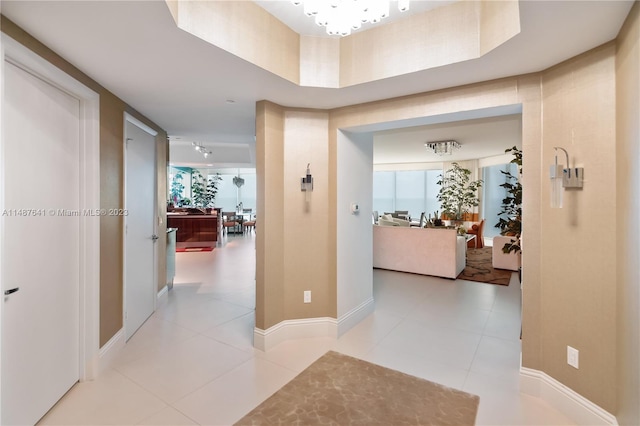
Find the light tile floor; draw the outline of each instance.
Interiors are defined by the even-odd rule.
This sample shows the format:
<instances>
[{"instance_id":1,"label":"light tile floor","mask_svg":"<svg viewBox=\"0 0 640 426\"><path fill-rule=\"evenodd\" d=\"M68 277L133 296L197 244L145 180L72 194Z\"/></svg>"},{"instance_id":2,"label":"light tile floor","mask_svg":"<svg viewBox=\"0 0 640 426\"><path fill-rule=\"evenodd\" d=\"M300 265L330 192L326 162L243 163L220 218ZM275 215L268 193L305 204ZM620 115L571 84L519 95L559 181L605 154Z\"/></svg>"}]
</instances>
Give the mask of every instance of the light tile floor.
<instances>
[{"instance_id":1,"label":"light tile floor","mask_svg":"<svg viewBox=\"0 0 640 426\"><path fill-rule=\"evenodd\" d=\"M266 353L252 348L255 300L255 252L253 235L226 236L213 252L177 253L177 274L174 288L159 300L157 310L127 344L112 368L93 381L76 384L39 424L90 425L106 424L131 425L223 425L232 424L303 370L328 350L334 350L478 395L481 399L477 421L478 425L564 425L572 422L543 401L519 392L518 377L520 349L520 290L515 273L508 287L377 270L374 274L375 312L338 339L316 338L284 342Z\"/></svg>"}]
</instances>

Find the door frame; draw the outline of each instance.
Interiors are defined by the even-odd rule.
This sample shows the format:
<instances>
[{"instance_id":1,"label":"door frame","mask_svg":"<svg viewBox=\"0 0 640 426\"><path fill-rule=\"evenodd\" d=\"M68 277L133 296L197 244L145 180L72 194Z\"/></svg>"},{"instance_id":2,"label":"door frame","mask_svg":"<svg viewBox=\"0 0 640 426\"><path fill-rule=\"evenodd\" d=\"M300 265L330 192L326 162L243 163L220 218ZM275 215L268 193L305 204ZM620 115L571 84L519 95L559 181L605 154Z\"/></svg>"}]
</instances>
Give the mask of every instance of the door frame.
<instances>
[{"instance_id":1,"label":"door frame","mask_svg":"<svg viewBox=\"0 0 640 426\"><path fill-rule=\"evenodd\" d=\"M128 161L127 152L127 123L134 125L155 138L158 132L130 114L125 111L123 125L124 134L123 143L123 210L128 211L127 200L128 183L127 166ZM123 228L123 268L122 272L123 286L123 305L122 316L124 336L128 336L127 329L127 273L127 250L126 237L128 221L127 215L124 215ZM153 301L153 312L155 312L157 306L158 268L158 246L157 241L153 243L152 291L149 296ZM154 236L158 233L158 220L156 220L156 210L158 203L157 147L154 140L154 156L152 160L154 169L154 186L153 190L154 198L154 211L152 219Z\"/></svg>"},{"instance_id":2,"label":"door frame","mask_svg":"<svg viewBox=\"0 0 640 426\"><path fill-rule=\"evenodd\" d=\"M100 207L100 127L99 94L86 86L15 40L3 33L0 37L0 115L4 107L5 62L9 62L36 77L54 86L80 101L80 153L78 158L80 174L80 194L79 207L82 212L97 211ZM99 364L99 316L100 270L100 216L80 214L80 235L79 250L80 254L79 287L79 380L84 381L93 379L98 372ZM0 169L0 211L4 210L4 174ZM4 160L5 136L4 130L0 136L0 162ZM4 241L4 221L0 219L0 241ZM5 248L0 243L0 263ZM0 302L0 319L4 305ZM4 285L0 274L0 288ZM51 206L41 206L46 209Z\"/></svg>"}]
</instances>

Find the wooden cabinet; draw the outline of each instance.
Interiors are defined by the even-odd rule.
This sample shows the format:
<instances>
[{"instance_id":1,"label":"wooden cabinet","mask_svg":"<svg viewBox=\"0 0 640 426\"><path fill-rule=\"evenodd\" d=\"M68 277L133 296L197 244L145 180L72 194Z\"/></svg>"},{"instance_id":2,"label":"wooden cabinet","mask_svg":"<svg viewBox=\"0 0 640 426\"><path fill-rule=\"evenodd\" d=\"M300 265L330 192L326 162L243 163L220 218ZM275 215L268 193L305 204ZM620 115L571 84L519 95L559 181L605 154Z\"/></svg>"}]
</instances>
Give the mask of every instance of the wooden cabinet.
<instances>
[{"instance_id":1,"label":"wooden cabinet","mask_svg":"<svg viewBox=\"0 0 640 426\"><path fill-rule=\"evenodd\" d=\"M177 228L176 236L177 246L180 247L190 246L191 247L215 244L218 238L218 217L211 215L196 215L174 214L167 214L167 226L170 228Z\"/></svg>"}]
</instances>

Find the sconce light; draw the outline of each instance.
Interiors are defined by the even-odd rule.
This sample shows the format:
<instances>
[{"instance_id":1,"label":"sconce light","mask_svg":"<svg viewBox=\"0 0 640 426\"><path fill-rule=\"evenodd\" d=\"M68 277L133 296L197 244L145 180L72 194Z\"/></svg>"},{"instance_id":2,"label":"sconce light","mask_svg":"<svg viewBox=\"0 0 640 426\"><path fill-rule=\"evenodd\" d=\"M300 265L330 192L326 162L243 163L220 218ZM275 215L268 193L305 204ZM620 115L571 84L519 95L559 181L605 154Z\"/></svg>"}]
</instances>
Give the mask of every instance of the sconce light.
<instances>
[{"instance_id":1,"label":"sconce light","mask_svg":"<svg viewBox=\"0 0 640 426\"><path fill-rule=\"evenodd\" d=\"M313 179L310 170L310 162L307 166L306 172L306 176L301 178L301 191L305 192L306 198L308 202L310 197L310 192L313 191Z\"/></svg>"},{"instance_id":2,"label":"sconce light","mask_svg":"<svg viewBox=\"0 0 640 426\"><path fill-rule=\"evenodd\" d=\"M563 147L553 147L556 152L555 159L555 164L551 166L550 170L551 184L551 208L562 208L563 204L563 189L579 189L583 188L584 168L570 168L568 152ZM562 164L558 164L557 151L562 150L565 154L567 165L566 169Z\"/></svg>"}]
</instances>

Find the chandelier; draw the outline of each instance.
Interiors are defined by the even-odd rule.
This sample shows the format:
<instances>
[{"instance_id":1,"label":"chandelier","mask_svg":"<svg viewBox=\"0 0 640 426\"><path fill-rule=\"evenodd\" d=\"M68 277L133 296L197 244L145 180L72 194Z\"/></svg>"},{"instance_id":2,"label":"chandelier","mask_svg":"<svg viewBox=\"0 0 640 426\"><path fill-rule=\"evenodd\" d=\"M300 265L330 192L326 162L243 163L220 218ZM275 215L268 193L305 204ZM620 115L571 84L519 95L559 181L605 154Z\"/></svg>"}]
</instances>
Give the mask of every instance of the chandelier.
<instances>
[{"instance_id":1,"label":"chandelier","mask_svg":"<svg viewBox=\"0 0 640 426\"><path fill-rule=\"evenodd\" d=\"M203 145L195 142L192 142L192 146L194 147L194 150L199 152L206 158L208 158L212 153L212 151L207 150Z\"/></svg>"},{"instance_id":2,"label":"chandelier","mask_svg":"<svg viewBox=\"0 0 640 426\"><path fill-rule=\"evenodd\" d=\"M303 4L304 12L308 17L314 17L317 25L326 27L326 34L346 36L350 35L352 30L356 30L360 28L363 23L378 23L384 18L389 16L390 4L390 0L292 0L294 5L298 5ZM402 12L409 10L409 0L398 0L398 9Z\"/></svg>"},{"instance_id":3,"label":"chandelier","mask_svg":"<svg viewBox=\"0 0 640 426\"><path fill-rule=\"evenodd\" d=\"M245 182L246 181L242 178L238 176L237 176L233 178L233 184L239 188L243 186Z\"/></svg>"},{"instance_id":4,"label":"chandelier","mask_svg":"<svg viewBox=\"0 0 640 426\"><path fill-rule=\"evenodd\" d=\"M444 140L442 141L437 141L429 142L425 143L425 148L433 150L434 153L441 156L444 155L451 155L454 150L460 149L461 145L457 141L453 140Z\"/></svg>"}]
</instances>

